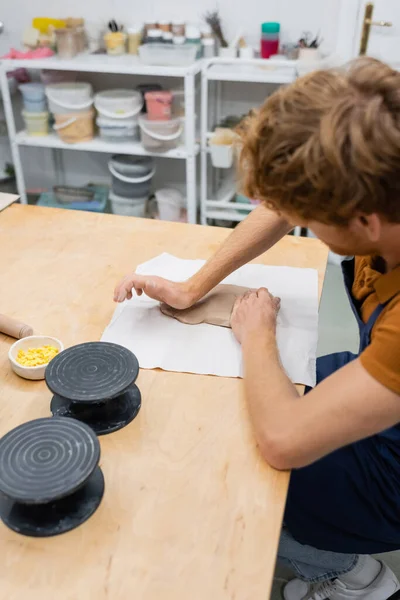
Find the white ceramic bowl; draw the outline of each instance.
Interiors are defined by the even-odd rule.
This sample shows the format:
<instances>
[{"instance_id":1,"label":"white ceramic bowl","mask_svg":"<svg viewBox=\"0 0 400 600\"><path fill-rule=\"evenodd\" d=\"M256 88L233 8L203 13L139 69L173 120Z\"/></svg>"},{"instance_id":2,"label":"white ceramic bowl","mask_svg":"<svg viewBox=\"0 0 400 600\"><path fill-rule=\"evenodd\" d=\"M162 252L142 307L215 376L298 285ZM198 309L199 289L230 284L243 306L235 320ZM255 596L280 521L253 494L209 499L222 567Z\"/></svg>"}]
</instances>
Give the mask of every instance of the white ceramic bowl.
<instances>
[{"instance_id":1,"label":"white ceramic bowl","mask_svg":"<svg viewBox=\"0 0 400 600\"><path fill-rule=\"evenodd\" d=\"M34 335L19 340L12 345L8 354L10 363L13 370L16 374L23 378L31 380L39 380L44 379L47 365L43 365L32 367L26 367L19 364L16 360L17 355L19 350L27 350L30 348L36 348L48 345L56 347L60 352L64 350L64 346L58 339L51 337Z\"/></svg>"}]
</instances>

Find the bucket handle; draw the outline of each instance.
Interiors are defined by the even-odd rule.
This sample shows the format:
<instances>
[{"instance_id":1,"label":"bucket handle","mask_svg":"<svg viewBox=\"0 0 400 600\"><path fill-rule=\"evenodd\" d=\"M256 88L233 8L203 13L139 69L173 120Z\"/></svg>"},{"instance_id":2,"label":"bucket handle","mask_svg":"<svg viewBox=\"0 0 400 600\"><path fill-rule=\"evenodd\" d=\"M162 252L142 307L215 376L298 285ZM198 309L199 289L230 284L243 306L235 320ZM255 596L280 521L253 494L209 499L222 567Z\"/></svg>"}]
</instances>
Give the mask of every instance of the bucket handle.
<instances>
[{"instance_id":1,"label":"bucket handle","mask_svg":"<svg viewBox=\"0 0 400 600\"><path fill-rule=\"evenodd\" d=\"M118 179L124 182L129 183L143 183L150 180L155 174L156 170L154 167L151 172L145 176L138 178L134 178L125 176L116 171L111 161L109 161L108 166L110 173Z\"/></svg>"},{"instance_id":2,"label":"bucket handle","mask_svg":"<svg viewBox=\"0 0 400 600\"><path fill-rule=\"evenodd\" d=\"M77 121L77 117L73 117L58 125L56 124L53 125L53 129L56 131L58 131L67 127L71 125Z\"/></svg>"},{"instance_id":3,"label":"bucket handle","mask_svg":"<svg viewBox=\"0 0 400 600\"><path fill-rule=\"evenodd\" d=\"M59 99L55 99L47 89L46 91L46 95L49 100L61 106L66 109L75 110L82 110L88 108L93 105L94 100L92 99L84 103L79 105L75 104L72 105L65 102Z\"/></svg>"},{"instance_id":4,"label":"bucket handle","mask_svg":"<svg viewBox=\"0 0 400 600\"><path fill-rule=\"evenodd\" d=\"M183 130L183 125L181 124L177 132L174 134L169 135L165 136L151 132L144 126L142 121L140 119L139 121L139 125L143 132L147 134L149 136L157 140L164 141L171 141L176 139L182 134Z\"/></svg>"},{"instance_id":5,"label":"bucket handle","mask_svg":"<svg viewBox=\"0 0 400 600\"><path fill-rule=\"evenodd\" d=\"M142 111L143 107L143 102L140 107L137 109L131 112L122 114L118 114L102 109L101 109L97 106L95 101L95 107L99 113L101 115L107 118L118 119L122 119L120 120L132 118L137 115Z\"/></svg>"}]
</instances>

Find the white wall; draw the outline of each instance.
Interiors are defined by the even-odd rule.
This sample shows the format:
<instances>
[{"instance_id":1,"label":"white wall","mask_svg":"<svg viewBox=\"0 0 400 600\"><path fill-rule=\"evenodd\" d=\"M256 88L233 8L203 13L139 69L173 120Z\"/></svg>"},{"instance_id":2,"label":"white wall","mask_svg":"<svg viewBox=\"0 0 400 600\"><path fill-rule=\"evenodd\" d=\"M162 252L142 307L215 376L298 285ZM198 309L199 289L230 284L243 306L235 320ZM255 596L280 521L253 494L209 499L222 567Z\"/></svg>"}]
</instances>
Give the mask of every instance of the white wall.
<instances>
[{"instance_id":1,"label":"white wall","mask_svg":"<svg viewBox=\"0 0 400 600\"><path fill-rule=\"evenodd\" d=\"M102 28L111 17L128 25L147 20L178 19L194 22L200 22L205 11L218 7L225 26L226 36L229 40L240 31L253 44L258 43L261 22L271 20L282 22L282 41L296 41L305 30L315 33L320 32L324 39L324 50L330 52L335 50L340 6L342 0L235 0L168 0L147 0L143 2L126 0L71 0L67 3L60 0L9 0L0 6L0 19L5 23L5 32L0 37L0 55L12 46L20 48L20 41L24 30L34 16L83 16L90 27ZM91 179L99 180L106 172L106 157L70 152L65 153L65 164L67 171L67 182L71 184L80 184ZM28 186L50 186L54 184L52 165L50 152L42 149L34 150L30 149L23 152L23 162L27 177ZM6 151L0 141L0 152L3 156ZM180 167L179 176L184 174L184 170ZM101 85L107 88L107 81Z\"/></svg>"},{"instance_id":2,"label":"white wall","mask_svg":"<svg viewBox=\"0 0 400 600\"><path fill-rule=\"evenodd\" d=\"M233 37L239 30L255 39L259 37L260 22L274 20L281 22L283 38L297 40L302 31L307 30L315 32L321 31L327 47L332 48L335 43L340 0L235 0L159 0L132 1L126 0L71 0L67 2L60 0L9 0L1 3L0 12L0 20L5 23L6 31L0 38L0 51L18 44L24 29L34 16L82 16L91 24L102 25L113 17L126 24L151 20L177 18L189 21L200 21L205 11L218 7L226 28L227 37Z\"/></svg>"}]
</instances>

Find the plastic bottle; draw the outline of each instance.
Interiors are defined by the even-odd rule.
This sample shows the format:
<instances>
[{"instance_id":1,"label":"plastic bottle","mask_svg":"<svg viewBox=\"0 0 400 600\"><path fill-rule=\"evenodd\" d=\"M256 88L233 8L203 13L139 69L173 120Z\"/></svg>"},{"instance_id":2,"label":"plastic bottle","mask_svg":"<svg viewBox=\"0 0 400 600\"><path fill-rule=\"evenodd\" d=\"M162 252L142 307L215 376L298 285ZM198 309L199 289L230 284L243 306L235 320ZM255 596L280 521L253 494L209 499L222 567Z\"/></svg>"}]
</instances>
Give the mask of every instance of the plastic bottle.
<instances>
[{"instance_id":1,"label":"plastic bottle","mask_svg":"<svg viewBox=\"0 0 400 600\"><path fill-rule=\"evenodd\" d=\"M203 58L208 59L212 58L216 56L216 46L215 39L211 37L211 38L206 37L202 39L203 54Z\"/></svg>"},{"instance_id":2,"label":"plastic bottle","mask_svg":"<svg viewBox=\"0 0 400 600\"><path fill-rule=\"evenodd\" d=\"M168 44L173 44L173 36L172 32L168 31L163 33L163 43Z\"/></svg>"},{"instance_id":3,"label":"plastic bottle","mask_svg":"<svg viewBox=\"0 0 400 600\"><path fill-rule=\"evenodd\" d=\"M279 45L280 23L274 22L267 22L262 24L261 41L261 57L267 59L274 55L279 53Z\"/></svg>"},{"instance_id":4,"label":"plastic bottle","mask_svg":"<svg viewBox=\"0 0 400 600\"><path fill-rule=\"evenodd\" d=\"M197 26L191 25L186 25L186 43L196 45L197 47L196 57L197 59L201 58L202 50L201 37L200 30Z\"/></svg>"}]
</instances>

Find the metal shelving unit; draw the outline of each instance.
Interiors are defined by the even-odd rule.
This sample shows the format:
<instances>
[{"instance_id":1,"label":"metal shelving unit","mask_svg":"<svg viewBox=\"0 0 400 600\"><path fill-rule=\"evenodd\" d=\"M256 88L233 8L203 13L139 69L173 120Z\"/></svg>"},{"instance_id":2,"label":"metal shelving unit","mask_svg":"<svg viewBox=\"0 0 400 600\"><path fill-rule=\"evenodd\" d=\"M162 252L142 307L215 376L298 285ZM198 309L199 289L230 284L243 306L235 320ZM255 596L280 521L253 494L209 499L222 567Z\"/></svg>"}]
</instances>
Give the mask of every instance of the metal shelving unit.
<instances>
[{"instance_id":1,"label":"metal shelving unit","mask_svg":"<svg viewBox=\"0 0 400 600\"><path fill-rule=\"evenodd\" d=\"M49 148L55 151L68 149L88 152L115 153L152 156L185 160L186 166L186 188L188 219L189 223L197 223L197 192L196 159L201 147L196 142L196 76L200 74L202 67L202 61L198 61L188 67L163 67L144 65L138 58L127 55L116 57L101 55L82 54L70 60L64 60L55 56L47 59L29 60L3 60L0 69L0 81L6 119L17 180L18 190L22 203L27 203L24 173L19 149L24 146ZM30 137L23 131L17 131L11 97L7 80L7 72L22 68L33 70L59 70L85 73L112 74L177 78L183 79L185 103L185 137L184 144L176 149L162 154L147 152L139 142L112 143L96 138L91 141L77 144L65 144L54 133L44 137Z\"/></svg>"},{"instance_id":2,"label":"metal shelving unit","mask_svg":"<svg viewBox=\"0 0 400 600\"><path fill-rule=\"evenodd\" d=\"M295 80L298 75L298 61L280 60L265 60L255 59L251 60L214 58L204 62L202 72L201 123L201 220L202 224L207 224L209 220L237 222L243 220L256 205L234 202L236 191L233 171L228 171L225 177L221 177L221 172L226 170L212 168L209 156L209 140L213 132L209 129L219 122L221 114L222 90L223 82L256 83L279 85L289 84ZM249 103L249 109L253 107Z\"/></svg>"}]
</instances>

